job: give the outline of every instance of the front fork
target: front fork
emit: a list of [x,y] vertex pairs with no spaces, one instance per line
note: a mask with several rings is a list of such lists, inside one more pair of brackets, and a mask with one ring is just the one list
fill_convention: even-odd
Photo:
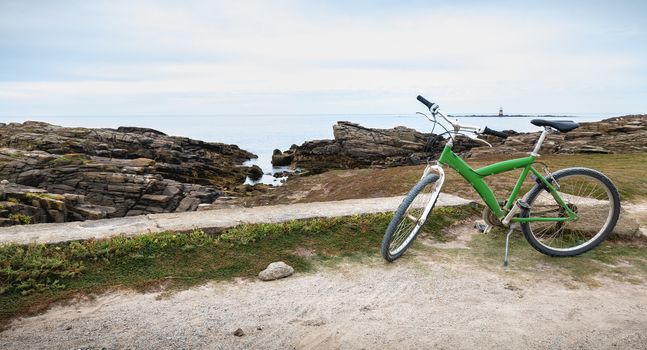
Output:
[[439,177],[435,184],[429,200],[426,205],[424,210],[420,218],[416,218],[416,225],[415,229],[418,230],[426,221],[426,219],[431,212],[435,203],[436,203],[445,180],[445,173],[440,164],[428,164],[424,170],[422,175],[421,180],[424,179],[432,173],[436,173]]

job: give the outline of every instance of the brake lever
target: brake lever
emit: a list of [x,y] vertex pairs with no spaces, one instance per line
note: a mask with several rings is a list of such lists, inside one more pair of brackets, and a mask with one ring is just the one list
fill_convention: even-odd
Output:
[[[469,137],[471,138],[470,139],[481,142],[485,143],[485,144],[491,148],[493,148],[493,146],[488,142],[484,140],[477,137],[475,138]],[[470,132],[478,136],[479,134],[480,133],[474,132]],[[469,135],[464,134],[463,135],[470,137],[468,136]]]
[[477,138],[472,139],[478,141],[479,141],[484,143],[490,147],[491,148],[493,148],[493,146],[488,142],[484,140],[477,137]]
[[423,116],[427,119],[432,122],[436,122],[436,121],[430,118],[427,114],[420,112],[416,112],[416,114],[424,115]]

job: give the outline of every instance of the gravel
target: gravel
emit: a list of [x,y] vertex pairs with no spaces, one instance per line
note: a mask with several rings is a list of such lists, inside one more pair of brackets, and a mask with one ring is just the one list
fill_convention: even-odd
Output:
[[[289,278],[268,282],[242,280],[204,285],[170,295],[155,293],[115,292],[100,296],[94,300],[54,307],[44,314],[15,321],[0,337],[0,349],[74,348],[99,349],[133,348],[150,349],[192,348],[240,349],[331,348],[351,349],[390,348],[581,348],[594,349],[647,347],[647,286],[602,279],[595,289],[546,270],[526,276],[511,269],[488,271],[478,267],[428,261],[419,256],[411,256],[390,265],[376,259],[368,262],[343,264],[332,269],[325,268],[312,274],[296,274]],[[237,329],[244,330],[244,336],[233,335]]]

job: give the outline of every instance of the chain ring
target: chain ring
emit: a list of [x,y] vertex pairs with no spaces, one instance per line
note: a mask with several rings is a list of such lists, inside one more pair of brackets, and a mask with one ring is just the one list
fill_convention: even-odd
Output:
[[482,213],[482,218],[485,222],[488,225],[493,227],[495,226],[500,227],[504,226],[502,223],[486,205]]

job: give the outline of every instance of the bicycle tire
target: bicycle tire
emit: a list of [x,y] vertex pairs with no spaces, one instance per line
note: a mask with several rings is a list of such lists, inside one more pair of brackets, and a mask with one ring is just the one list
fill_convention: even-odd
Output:
[[[568,257],[580,255],[596,247],[606,239],[616,226],[620,212],[620,200],[618,192],[614,184],[607,176],[596,170],[585,168],[566,168],[553,173],[550,181],[559,185],[558,193],[572,210],[577,210],[578,219],[567,223],[556,223],[544,224],[548,233],[551,226],[556,230],[546,240],[538,229],[540,224],[531,222],[521,223],[521,227],[525,237],[532,247],[544,254],[555,257]],[[533,207],[538,208],[541,204],[541,199],[534,205],[540,194],[547,194],[554,203],[544,205],[544,207],[553,206],[553,211],[558,210],[558,215],[565,216],[561,208],[550,194],[538,183],[527,194],[525,201],[530,205],[531,209],[522,211],[520,217],[533,217]],[[571,185],[566,180],[575,177],[580,177],[591,181],[600,185],[606,195],[609,202],[609,212],[605,214],[605,201],[592,196],[595,192],[599,197],[601,193],[594,186],[586,196],[581,197],[582,186],[580,186],[578,194],[574,195],[565,192],[576,192],[577,185]],[[572,247],[556,247],[559,238],[566,244],[574,242]],[[573,232],[578,232],[584,242],[577,241],[578,234]],[[602,226],[597,230],[596,226],[603,220]],[[586,209],[586,215],[582,215],[582,209]],[[575,225],[570,229],[564,229],[570,225]],[[551,238],[553,243],[547,244]],[[533,231],[532,225],[536,225]],[[587,187],[584,191],[589,191]]]
[[[413,188],[412,188],[394,213],[392,220],[386,230],[381,246],[381,252],[384,259],[391,262],[401,257],[414,241],[416,236],[420,231],[419,227],[416,231],[415,227],[408,232],[402,241],[395,250],[391,249],[391,245],[395,238],[402,239],[396,234],[401,233],[398,229],[402,229],[401,224],[403,220],[408,220],[405,216],[409,208],[420,194],[424,192],[428,185],[432,185],[432,190],[439,177],[433,173],[420,180]],[[432,211],[430,210],[429,214],[424,218],[419,218],[422,222],[421,227],[426,223]],[[432,210],[436,203],[438,196],[432,205]],[[428,205],[428,200],[423,203]]]

